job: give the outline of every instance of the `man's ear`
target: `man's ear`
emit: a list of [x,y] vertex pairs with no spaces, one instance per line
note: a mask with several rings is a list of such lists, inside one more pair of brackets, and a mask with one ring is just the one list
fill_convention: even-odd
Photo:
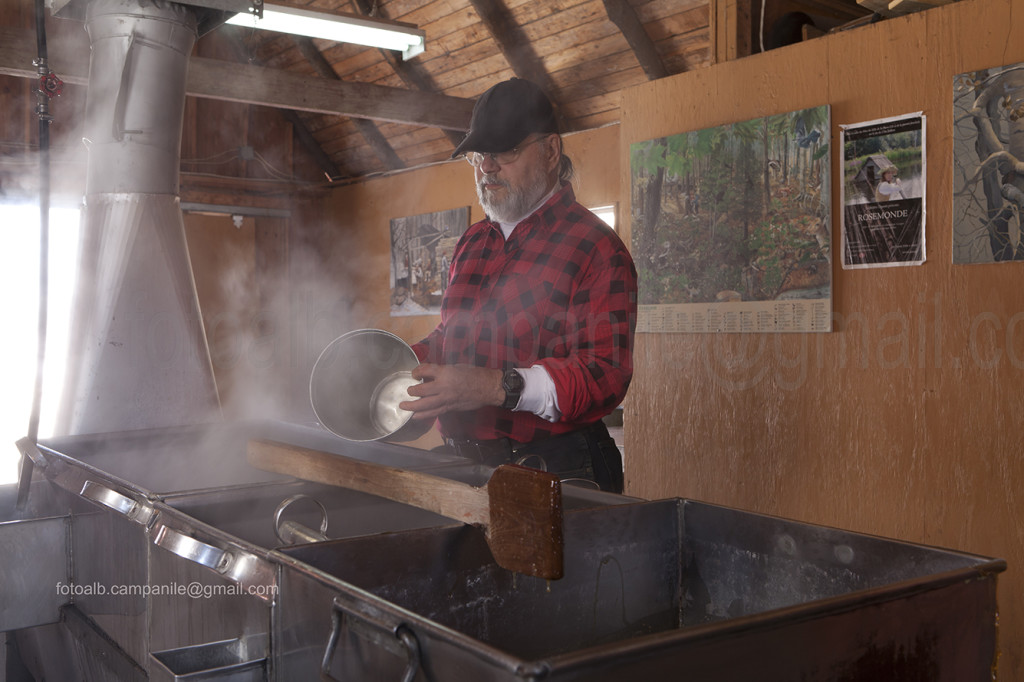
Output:
[[556,134],[551,134],[545,140],[543,144],[545,152],[545,161],[549,171],[557,168],[560,162],[562,154],[562,140],[560,136]]

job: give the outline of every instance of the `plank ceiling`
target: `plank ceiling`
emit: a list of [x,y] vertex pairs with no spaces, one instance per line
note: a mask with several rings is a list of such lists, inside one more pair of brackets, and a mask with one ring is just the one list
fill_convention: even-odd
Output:
[[[306,186],[343,183],[448,159],[467,128],[474,100],[492,84],[517,75],[540,83],[556,103],[566,132],[594,128],[618,122],[618,93],[632,85],[758,52],[782,19],[803,10],[812,24],[796,27],[805,37],[858,25],[878,16],[854,0],[671,0],[292,0],[288,4],[316,9],[378,16],[416,25],[426,31],[426,51],[406,62],[395,52],[214,24],[198,40],[190,66],[182,167],[184,185],[190,174],[202,174],[197,161],[225,153],[237,162],[234,174],[244,179],[256,161],[263,164],[263,175]],[[23,65],[35,50],[30,0],[4,0],[0,15],[0,76],[33,77],[32,67]],[[51,65],[70,85],[86,84],[87,44],[82,37],[57,41],[56,51],[78,44],[86,49],[78,58],[51,56]],[[243,137],[203,129],[212,120],[245,121]],[[273,154],[263,147],[283,137],[289,138],[287,155]],[[47,18],[48,30],[65,37],[61,22]],[[761,34],[761,7],[766,14]]]
[[[322,171],[339,179],[401,169],[446,159],[464,134],[472,101],[494,83],[517,75],[536,81],[556,102],[566,131],[598,127],[618,120],[618,91],[647,79],[704,67],[712,63],[708,0],[544,0],[385,0],[372,7],[362,0],[354,7],[346,0],[318,0],[309,7],[369,13],[417,25],[427,33],[427,51],[408,61],[389,51],[234,29],[230,37],[253,62],[269,69],[281,69],[319,79],[364,83],[464,99],[469,106],[461,108],[461,126],[449,128],[300,111],[298,118],[331,161]],[[210,34],[209,40],[226,39],[227,25]],[[628,32],[634,32],[641,44],[631,47]],[[620,28],[609,16],[615,16],[625,28]]]
[[[706,0],[388,0],[314,0],[307,7],[374,15],[417,25],[426,32],[427,51],[407,62],[386,51],[249,31],[235,32],[232,41],[244,43],[247,57],[261,66],[305,74],[309,77],[363,83],[474,100],[492,84],[517,75],[539,83],[558,105],[564,131],[595,128],[618,121],[618,95],[622,89],[656,78],[709,66],[713,61],[714,5]],[[469,117],[456,129],[301,111],[298,117],[330,162],[320,164],[324,174],[338,180],[407,168],[447,159],[462,136]],[[833,0],[811,10],[828,28],[870,14],[852,1]],[[223,38],[228,26],[215,31]]]

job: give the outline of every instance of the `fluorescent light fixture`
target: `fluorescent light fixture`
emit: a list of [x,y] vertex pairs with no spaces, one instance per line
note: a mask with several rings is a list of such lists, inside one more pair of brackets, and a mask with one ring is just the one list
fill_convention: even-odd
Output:
[[264,4],[261,19],[254,13],[239,13],[226,20],[228,24],[279,32],[400,51],[406,60],[425,51],[425,32],[409,24],[379,19],[373,19],[345,13],[329,13],[276,5]]

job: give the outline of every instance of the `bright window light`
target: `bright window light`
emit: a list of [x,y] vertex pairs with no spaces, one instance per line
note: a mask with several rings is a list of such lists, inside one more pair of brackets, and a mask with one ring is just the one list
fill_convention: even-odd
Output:
[[[37,361],[40,223],[38,206],[0,204],[0,239],[3,245],[3,266],[0,270],[0,288],[5,312],[9,315],[10,325],[0,339],[0,374],[3,391],[0,401],[0,485],[17,481],[19,456],[15,443],[27,435],[36,379]],[[43,398],[39,429],[40,438],[52,435],[63,379],[68,347],[68,328],[77,262],[79,215],[78,209],[50,208],[47,348],[44,369]]]
[[424,52],[425,32],[411,25],[377,19],[372,19],[349,14],[334,14],[289,7],[264,4],[262,19],[258,19],[255,14],[239,13],[228,19],[226,23],[240,26],[368,46],[401,51],[405,60]]
[[616,230],[616,205],[606,205],[608,206],[591,207],[590,210],[606,223],[614,230]]

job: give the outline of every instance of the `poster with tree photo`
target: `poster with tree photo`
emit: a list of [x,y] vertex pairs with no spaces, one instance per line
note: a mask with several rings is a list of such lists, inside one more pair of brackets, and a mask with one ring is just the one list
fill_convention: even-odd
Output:
[[638,332],[708,332],[831,331],[831,270],[829,106],[815,107],[631,144],[632,251],[639,275]]
[[1021,217],[1024,206],[1024,75],[1024,64],[1018,64],[964,73],[954,77],[953,106],[953,262],[959,264],[995,263],[1024,260],[1024,240]]

